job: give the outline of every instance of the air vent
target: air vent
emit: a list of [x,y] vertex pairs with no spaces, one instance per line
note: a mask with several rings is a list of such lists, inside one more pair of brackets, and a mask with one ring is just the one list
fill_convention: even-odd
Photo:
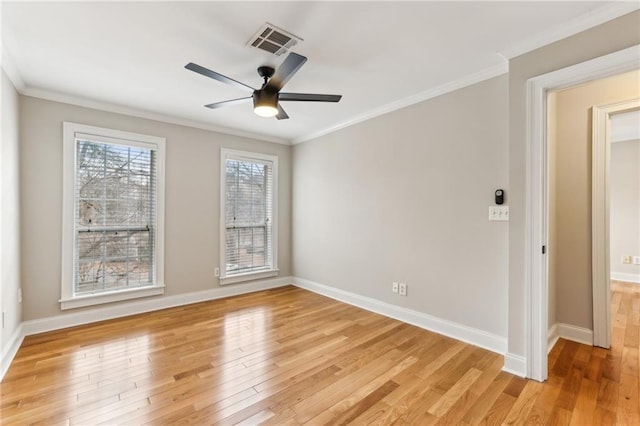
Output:
[[290,48],[291,48],[303,40],[303,39],[277,27],[267,22],[255,33],[247,43],[247,45],[272,53],[278,56],[288,52]]

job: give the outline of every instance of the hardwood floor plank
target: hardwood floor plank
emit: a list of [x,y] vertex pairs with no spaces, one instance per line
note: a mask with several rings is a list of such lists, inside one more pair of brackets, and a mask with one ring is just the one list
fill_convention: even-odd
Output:
[[500,372],[491,383],[487,389],[481,393],[476,401],[464,415],[462,419],[463,422],[470,425],[475,425],[479,424],[504,390],[511,380],[513,378],[508,373]]
[[613,322],[612,349],[595,348],[560,339],[549,354],[549,380],[545,383],[532,382],[501,371],[504,361],[500,355],[290,286],[35,335],[26,337],[0,387],[0,424],[5,425],[98,425],[262,424],[283,425],[312,424],[431,425],[536,424],[586,425],[640,424],[640,287],[614,282],[612,302]]
[[583,371],[576,367],[572,367],[572,368],[565,379],[556,403],[557,406],[571,412],[573,411],[583,377]]
[[538,396],[525,422],[527,424],[542,425],[550,423],[554,406],[561,389],[561,386],[549,385],[545,384]]
[[636,376],[622,374],[621,376],[617,407],[616,411],[617,415],[617,420],[620,424],[635,425],[640,425],[640,405],[639,378]]
[[437,417],[442,417],[455,403],[468,388],[481,376],[482,372],[476,369],[472,368],[467,371],[464,376],[449,389],[428,411],[431,414]]
[[587,424],[592,422],[596,408],[599,387],[598,383],[583,377],[576,402],[575,407],[571,420],[570,425],[577,426]]
[[498,425],[502,424],[507,415],[515,403],[518,398],[503,392],[495,401],[489,409],[483,418],[479,423],[481,425]]
[[542,389],[543,384],[533,381],[529,381],[522,391],[518,398],[509,411],[503,423],[507,425],[515,425],[524,424]]

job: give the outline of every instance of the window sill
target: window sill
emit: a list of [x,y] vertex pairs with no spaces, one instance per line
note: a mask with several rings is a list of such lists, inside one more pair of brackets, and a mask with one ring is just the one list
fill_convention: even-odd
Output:
[[236,274],[229,276],[224,277],[220,277],[220,284],[224,285],[266,278],[277,276],[279,272],[279,269],[271,269],[269,270],[259,271],[240,274]]
[[67,299],[62,299],[59,301],[62,310],[72,309],[77,308],[120,301],[152,296],[164,294],[165,285],[157,284],[157,285],[103,293],[83,295]]

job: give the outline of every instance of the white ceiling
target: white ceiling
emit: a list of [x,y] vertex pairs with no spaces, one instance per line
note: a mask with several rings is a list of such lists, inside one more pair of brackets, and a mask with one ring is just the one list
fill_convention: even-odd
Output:
[[611,142],[620,142],[632,140],[640,140],[640,109],[628,112],[617,114],[611,116]]
[[[507,59],[638,8],[638,2],[307,2],[235,2],[2,2],[2,22],[3,66],[23,94],[85,105],[287,143],[300,141],[507,71]],[[262,64],[278,65],[283,59],[244,45],[248,39],[267,21],[302,37],[304,41],[292,50],[310,59],[286,86],[286,92],[336,93],[344,96],[339,104],[288,102],[282,104],[292,119],[279,121],[255,116],[249,104],[214,110],[203,108],[204,104],[245,96],[244,92],[182,68],[191,61],[255,87],[262,83],[255,69]]]

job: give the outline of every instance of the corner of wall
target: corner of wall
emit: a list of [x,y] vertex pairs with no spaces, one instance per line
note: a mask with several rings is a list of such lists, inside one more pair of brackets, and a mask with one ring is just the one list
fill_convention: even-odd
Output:
[[0,120],[0,129],[1,133],[0,144],[0,218],[0,253],[0,303],[2,314],[3,328],[0,333],[0,378],[3,374],[20,346],[23,337],[22,328],[21,278],[20,193],[19,164],[19,106],[20,96],[3,68],[0,72],[0,98],[2,113]]
[[506,361],[502,370],[508,373],[513,374],[520,377],[527,378],[527,362],[526,357],[518,355],[511,353],[506,353],[504,357]]
[[294,285],[304,289],[357,307],[375,313],[391,318],[440,334],[477,346],[502,355],[506,350],[506,338],[477,329],[432,316],[421,312],[394,305],[371,298],[298,277],[293,277]]
[[0,382],[3,380],[4,376],[9,368],[23,341],[25,336],[23,327],[21,322],[20,324],[8,340],[6,346],[4,344],[0,356]]

